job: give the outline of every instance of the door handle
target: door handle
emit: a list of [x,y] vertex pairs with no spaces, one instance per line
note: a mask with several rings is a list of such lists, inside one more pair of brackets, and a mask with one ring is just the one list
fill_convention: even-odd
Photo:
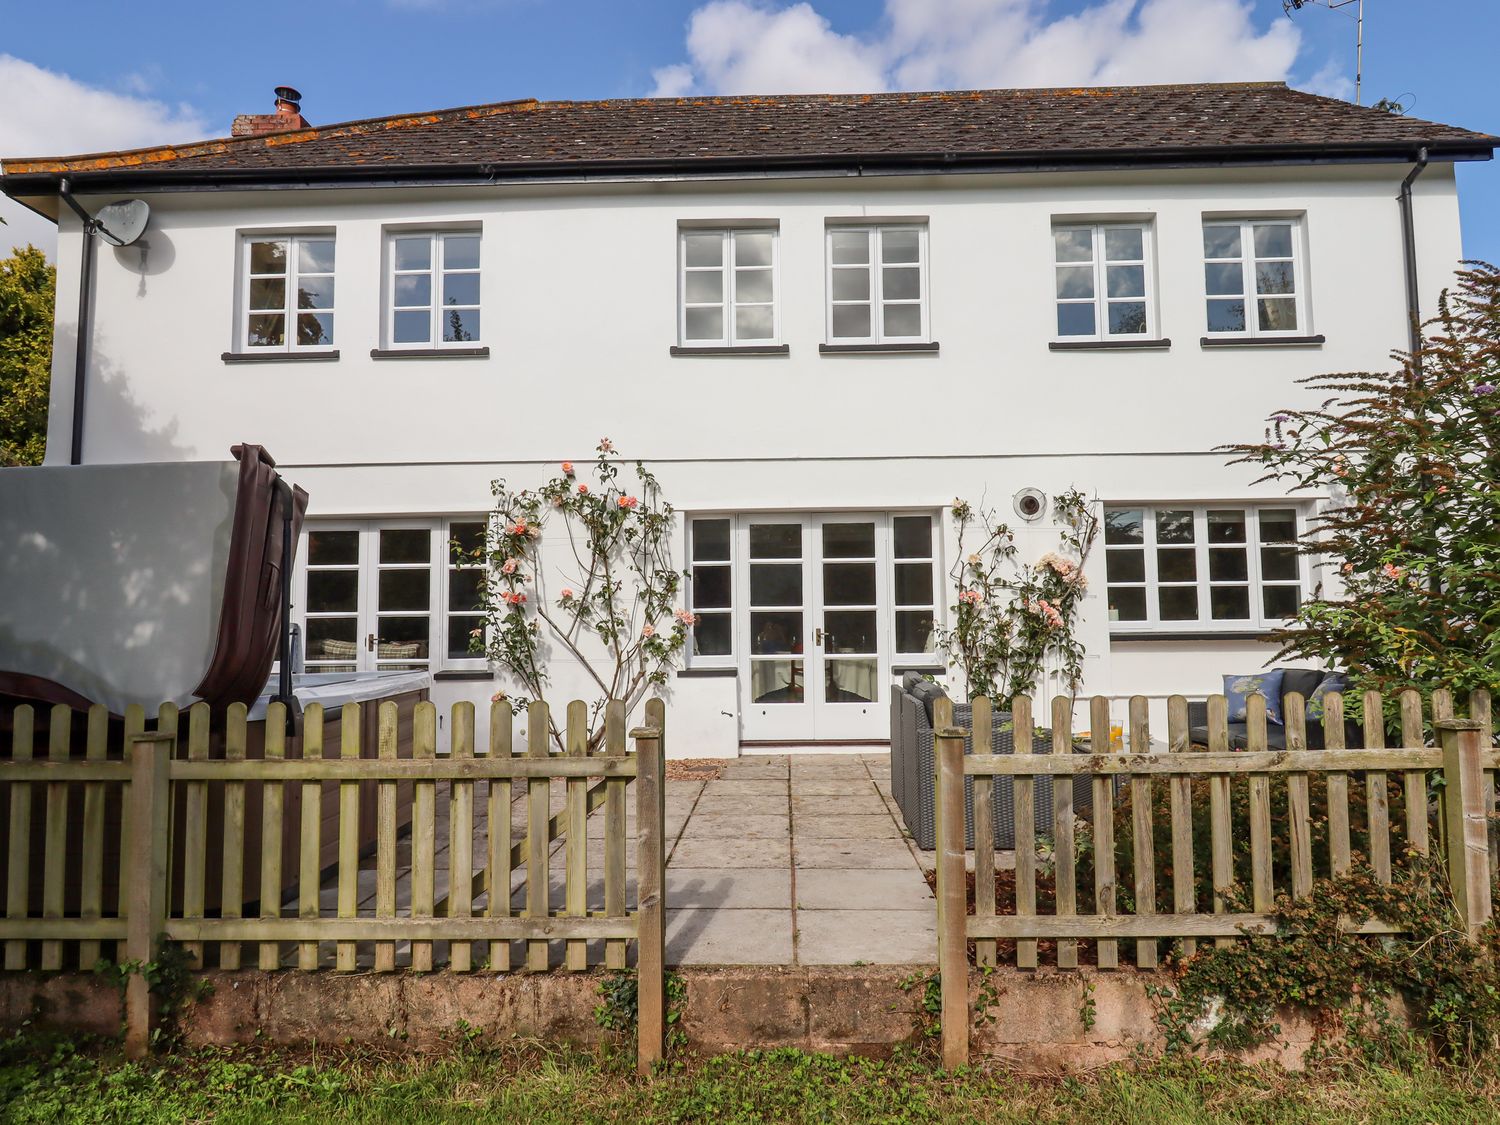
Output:
[[376,649],[376,635],[372,632],[367,635],[367,651],[374,652]]
[[822,646],[824,641],[824,631],[820,626],[815,629],[815,644],[818,646]]

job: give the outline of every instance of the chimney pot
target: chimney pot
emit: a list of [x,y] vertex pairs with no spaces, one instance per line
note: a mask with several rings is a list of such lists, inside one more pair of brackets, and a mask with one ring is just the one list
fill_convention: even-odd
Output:
[[232,127],[232,136],[252,136],[310,128],[310,123],[302,117],[300,103],[302,95],[295,87],[283,85],[274,88],[275,98],[275,112],[271,114],[249,114],[236,117]]

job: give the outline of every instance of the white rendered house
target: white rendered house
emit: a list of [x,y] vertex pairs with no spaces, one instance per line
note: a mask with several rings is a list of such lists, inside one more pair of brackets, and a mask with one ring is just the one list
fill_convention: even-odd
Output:
[[[501,104],[313,129],[291,99],[251,136],[138,152],[3,162],[5,192],[59,222],[59,293],[48,462],[97,464],[222,458],[236,441],[260,442],[312,497],[293,590],[309,670],[428,669],[435,701],[486,700],[503,682],[468,651],[474,577],[449,564],[447,543],[482,528],[494,479],[537,486],[566,458],[584,466],[601,435],[650,465],[682,519],[676,544],[698,621],[689,654],[668,685],[674,755],[720,756],[767,744],[858,743],[886,738],[891,677],[908,668],[946,674],[934,631],[950,614],[954,496],[985,503],[1018,528],[1022,559],[1056,547],[1049,497],[1072,486],[1099,498],[1109,520],[1088,568],[1086,691],[1117,695],[1215,692],[1221,674],[1256,669],[1274,652],[1265,637],[1321,578],[1289,546],[1322,498],[1260,485],[1216,447],[1260,438],[1267,415],[1301,400],[1304,375],[1383,368],[1407,341],[1412,307],[1427,316],[1461,257],[1454,161],[1491,158],[1495,138],[1258,83],[1075,90]],[[96,245],[83,363],[76,354],[83,231],[65,192],[90,214],[121,196],[148,200],[151,225],[134,246]],[[585,689],[561,661],[552,670],[558,699]]]

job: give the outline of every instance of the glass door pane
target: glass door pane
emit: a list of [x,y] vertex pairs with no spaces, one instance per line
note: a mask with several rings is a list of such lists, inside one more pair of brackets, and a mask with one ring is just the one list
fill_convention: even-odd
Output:
[[359,625],[361,584],[359,531],[352,530],[309,530],[307,534],[307,566],[305,608],[305,666],[308,672],[352,672],[358,670],[361,652]]
[[755,705],[803,704],[806,692],[806,592],[802,522],[798,522],[754,523],[749,524],[748,585],[750,700]]
[[878,625],[880,617],[877,576],[876,524],[872,521],[826,522],[822,525],[822,651],[823,655],[822,700],[827,703],[871,703],[879,699]]
[[430,654],[432,590],[432,531],[422,528],[408,529],[381,529],[378,534],[376,619],[374,624],[377,669],[385,670],[426,670]]

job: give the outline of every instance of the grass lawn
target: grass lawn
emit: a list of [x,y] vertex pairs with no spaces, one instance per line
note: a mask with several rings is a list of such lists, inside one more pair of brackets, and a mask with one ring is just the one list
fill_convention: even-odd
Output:
[[1343,1061],[1295,1076],[1276,1069],[1180,1060],[1114,1066],[1080,1078],[1035,1078],[1000,1069],[981,1069],[948,1076],[916,1054],[885,1061],[841,1059],[786,1050],[746,1053],[678,1064],[650,1081],[638,1079],[623,1056],[547,1049],[527,1044],[484,1049],[475,1041],[425,1055],[342,1049],[312,1051],[216,1050],[183,1054],[146,1065],[125,1063],[111,1045],[80,1046],[68,1041],[26,1036],[0,1046],[0,1119],[9,1122],[445,1122],[516,1121],[528,1125],[556,1122],[859,1122],[1194,1122],[1488,1122],[1500,1119],[1500,1067],[1458,1070],[1417,1063],[1393,1069]]

